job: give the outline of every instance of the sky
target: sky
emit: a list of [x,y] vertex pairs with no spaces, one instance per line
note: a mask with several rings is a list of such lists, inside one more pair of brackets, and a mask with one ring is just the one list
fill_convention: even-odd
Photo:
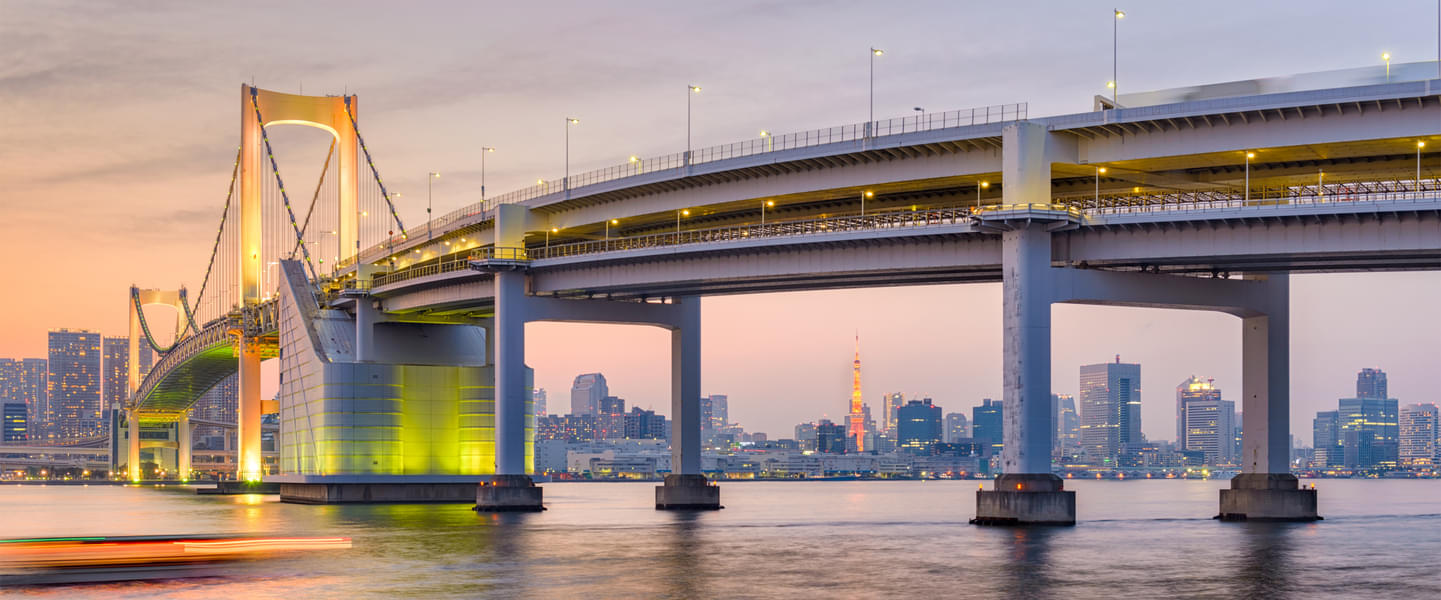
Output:
[[[398,3],[367,2],[125,3],[0,1],[0,256],[9,257],[0,302],[0,357],[44,356],[46,330],[67,326],[124,335],[128,286],[199,288],[238,142],[239,86],[244,83],[291,93],[359,94],[361,126],[389,187],[402,193],[400,212],[406,223],[423,223],[427,171],[442,172],[432,195],[436,215],[479,199],[481,146],[498,148],[486,158],[486,190],[491,196],[561,175],[565,117],[580,117],[569,138],[572,173],[684,149],[686,85],[703,86],[692,102],[694,147],[753,138],[761,128],[781,133],[866,120],[869,47],[885,49],[874,65],[876,118],[1026,101],[1032,117],[1088,111],[1111,77],[1112,3],[1077,1],[1030,2]],[[703,392],[729,395],[732,421],[776,437],[790,437],[794,424],[846,412],[853,336],[861,336],[864,394],[873,407],[888,392],[930,396],[949,413],[1001,395],[1000,285],[973,284],[714,297],[703,299]],[[1378,3],[1219,0],[1202,3],[1135,3],[1119,26],[1119,79],[1121,93],[1370,65],[1380,69],[1383,50],[1398,63],[1436,59],[1437,5],[1431,0]],[[1362,367],[1382,367],[1401,402],[1441,402],[1436,385],[1439,275],[1433,272],[1298,275],[1292,278],[1292,431],[1309,442],[1311,417],[1354,392],[1354,374]],[[1174,438],[1174,387],[1191,374],[1213,377],[1227,398],[1240,401],[1239,321],[1220,314],[1062,305],[1054,307],[1053,391],[1075,393],[1078,366],[1120,358],[1142,364],[1143,430],[1152,439]],[[613,392],[635,405],[669,411],[668,338],[659,330],[642,327],[537,323],[528,326],[527,360],[557,413],[567,410],[570,382],[578,373],[603,371]],[[327,140],[306,127],[273,136],[290,180],[313,181]]]

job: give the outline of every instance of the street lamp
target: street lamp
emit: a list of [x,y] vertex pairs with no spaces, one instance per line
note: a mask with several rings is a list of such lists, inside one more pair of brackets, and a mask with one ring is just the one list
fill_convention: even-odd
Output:
[[433,180],[440,177],[440,173],[436,172],[429,172],[427,176],[427,240],[432,239],[432,226],[430,221],[432,220],[432,195],[431,193]]
[[977,193],[977,203],[976,208],[977,212],[980,212],[982,204],[981,205],[982,191],[983,190],[988,188],[990,184],[988,181],[981,181],[978,186]]
[[481,193],[482,208],[485,200],[485,189],[486,171],[485,160],[486,154],[495,151],[495,147],[483,147],[481,148],[482,154],[482,170]]
[[549,254],[550,238],[551,234],[559,232],[558,228],[554,227],[546,231],[545,246],[546,254],[546,258],[549,258]]
[[611,219],[606,222],[605,229],[605,241],[608,242],[609,236],[609,227],[612,225],[618,225],[618,219]]
[[686,134],[687,138],[685,158],[685,164],[690,165],[691,145],[691,95],[697,94],[701,91],[701,87],[696,85],[688,85],[687,104],[687,130]]
[[1386,82],[1390,82],[1390,71],[1391,55],[1387,52],[1383,52],[1382,58],[1385,63],[1385,72]]
[[759,133],[760,137],[765,141],[767,153],[773,149],[773,138],[771,134],[768,130],[761,130]]
[[925,115],[925,110],[921,107],[914,107],[913,110],[918,113],[917,120],[917,124],[916,131],[920,131],[922,121]]
[[1110,84],[1113,92],[1113,104],[1117,103],[1118,73],[1118,27],[1119,21],[1125,17],[1125,12],[1117,8],[1113,12],[1113,78]]
[[869,118],[866,126],[865,137],[871,137],[874,120],[874,57],[883,55],[884,51],[874,47],[870,47],[869,107]]
[[569,132],[571,124],[578,124],[579,120],[572,117],[567,117],[565,121],[565,173],[563,183],[563,190],[568,192],[569,188]]
[[1245,155],[1246,160],[1245,165],[1245,190],[1243,205],[1249,205],[1249,194],[1250,190],[1249,181],[1249,167],[1251,161],[1255,156],[1254,152],[1247,151]]
[[629,158],[629,162],[635,165],[636,173],[637,175],[643,173],[643,161],[636,155],[631,155]]
[[1416,147],[1416,185],[1418,198],[1421,191],[1421,152],[1425,145],[1425,141],[1418,141]]
[[1096,169],[1095,186],[1095,196],[1096,208],[1100,209],[1099,196],[1099,179],[1100,175],[1105,174],[1108,170],[1104,167],[1099,167]]
[[872,198],[874,195],[873,191],[868,190],[861,193],[860,204],[860,212],[861,216],[865,216],[865,200],[868,198]]
[[676,242],[678,245],[680,241],[681,223],[681,216],[690,216],[690,211],[687,209],[677,210],[676,223]]
[[768,200],[761,203],[761,218],[760,222],[762,226],[765,224],[765,213],[767,207],[774,207],[774,200]]

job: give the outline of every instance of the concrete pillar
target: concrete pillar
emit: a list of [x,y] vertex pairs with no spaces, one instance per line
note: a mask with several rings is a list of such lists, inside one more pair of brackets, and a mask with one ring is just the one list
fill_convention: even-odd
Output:
[[356,318],[355,325],[355,361],[362,362],[374,360],[374,345],[373,340],[375,323],[378,317],[378,312],[374,306],[374,302],[371,298],[363,296],[356,298],[355,313]]
[[671,365],[672,405],[672,428],[671,432],[672,470],[665,478],[664,484],[656,487],[656,508],[663,510],[715,510],[721,508],[719,487],[708,480],[701,472],[700,380],[701,376],[701,314],[699,297],[682,297],[673,300],[680,309],[677,322],[671,331],[672,360]]
[[192,438],[189,412],[185,411],[177,422],[177,465],[176,470],[178,478],[182,481],[188,481],[191,475]]
[[525,475],[528,470],[524,463],[525,451],[524,433],[526,392],[525,387],[525,273],[517,271],[500,271],[495,274],[495,314],[493,331],[495,335],[495,355],[491,362],[494,368],[495,442],[496,475]]
[[1217,518],[1226,520],[1319,521],[1316,490],[1300,488],[1297,478],[1290,473],[1289,454],[1289,284],[1287,274],[1270,274],[1267,278],[1267,304],[1265,314],[1243,317],[1242,354],[1242,412],[1244,417],[1242,473],[1232,478],[1230,489],[1220,490],[1220,512]]
[[262,473],[261,437],[260,366],[261,361],[260,350],[253,342],[242,335],[239,342],[239,370],[238,377],[239,391],[237,417],[237,479],[244,481],[260,481]]
[[1004,445],[1002,456],[1002,473],[1051,473],[1051,292],[1051,235],[1042,224],[1023,224],[1002,234],[1003,276],[1003,360]]
[[130,409],[127,413],[128,432],[127,449],[127,462],[129,479],[133,482],[138,482],[142,477],[140,453],[140,434],[139,419],[136,411]]

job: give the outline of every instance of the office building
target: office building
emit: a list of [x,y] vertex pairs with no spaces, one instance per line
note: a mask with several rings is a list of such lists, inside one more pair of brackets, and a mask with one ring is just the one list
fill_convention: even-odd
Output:
[[630,412],[624,415],[625,429],[625,439],[669,439],[669,430],[666,417],[649,410],[644,410],[638,407],[632,407]]
[[900,449],[915,454],[931,454],[936,444],[942,442],[942,409],[933,404],[930,398],[910,401],[899,409],[897,442]]
[[798,443],[801,450],[817,451],[818,425],[812,422],[810,423],[802,423],[795,426],[794,433],[794,438]]
[[1401,466],[1412,469],[1435,468],[1438,450],[1438,421],[1441,417],[1436,404],[1426,403],[1424,404],[1412,404],[1401,407],[1399,415],[1399,458]]
[[96,435],[103,431],[101,421],[101,339],[99,333],[61,329],[48,333],[49,367],[48,387],[50,424],[56,437],[69,438]]
[[1358,373],[1356,385],[1356,398],[1388,399],[1387,378],[1386,373],[1380,369],[1364,368]]
[[110,420],[108,416],[109,411],[123,406],[129,395],[129,339],[121,337],[103,337],[102,342],[102,366],[103,370],[102,387],[102,411],[103,422],[108,424]]
[[[239,394],[238,375],[230,375],[202,394],[191,410],[191,419],[228,424],[237,424],[238,400]],[[197,449],[225,450],[234,450],[236,446],[236,433],[233,427],[212,426],[196,423],[193,430],[192,439]]]
[[846,452],[847,446],[847,429],[845,425],[834,423],[827,419],[821,419],[816,426],[816,451],[822,453],[842,454]]
[[1192,376],[1177,386],[1178,432],[1176,447],[1182,450],[1203,452],[1205,466],[1234,465],[1237,461],[1235,450],[1236,429],[1234,401],[1223,400],[1221,389],[1215,386],[1212,379]]
[[1338,411],[1319,411],[1313,421],[1313,466],[1319,469],[1342,467],[1344,463],[1343,439],[1340,430],[1340,420]]
[[28,440],[28,425],[27,408],[24,403],[16,402],[4,402],[0,407],[0,441],[9,442],[20,442]]
[[1056,426],[1054,435],[1053,456],[1067,462],[1080,452],[1079,417],[1077,413],[1074,396],[1065,394],[1052,394],[1053,412]]
[[533,412],[535,416],[545,416],[548,414],[547,409],[547,391],[543,388],[535,388],[533,391]]
[[1355,471],[1384,471],[1397,468],[1399,460],[1398,400],[1394,399],[1372,398],[1345,398],[1338,401],[1338,407],[1344,466]]
[[987,457],[1000,455],[1003,446],[1004,436],[1003,407],[1001,402],[986,398],[981,405],[973,408],[972,413],[972,438],[979,448],[983,456]]
[[1080,434],[1083,453],[1089,463],[1098,466],[1117,466],[1117,458],[1127,444],[1140,445],[1144,440],[1141,434],[1141,377],[1139,364],[1122,363],[1118,354],[1113,362],[1081,366],[1079,383],[1081,410]]
[[725,429],[728,423],[728,395],[713,394],[700,397],[700,409],[701,427],[703,431],[703,437],[707,437],[708,435]]
[[944,442],[949,443],[956,443],[961,439],[969,439],[971,436],[971,429],[968,417],[963,413],[949,413],[945,415],[944,437]]
[[600,401],[609,395],[608,388],[604,375],[600,373],[589,373],[576,376],[571,391],[571,407],[570,414],[579,415],[599,415]]
[[48,376],[47,359],[29,358],[25,359],[0,359],[0,403],[18,403],[27,407],[28,439],[36,440],[45,438],[45,425],[47,421]]
[[883,395],[882,409],[883,408],[882,429],[884,432],[891,433],[894,438],[894,431],[897,421],[897,411],[899,407],[905,404],[903,394],[897,392]]

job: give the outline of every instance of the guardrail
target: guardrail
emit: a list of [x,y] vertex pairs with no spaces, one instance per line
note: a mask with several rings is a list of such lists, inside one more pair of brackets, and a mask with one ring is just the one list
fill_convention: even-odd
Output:
[[1418,180],[1362,180],[1253,189],[1249,195],[1239,189],[1210,190],[1187,192],[1161,192],[1086,198],[1074,196],[1063,199],[1067,203],[1077,205],[1089,216],[1100,216],[1168,212],[1187,212],[1267,208],[1281,206],[1332,205],[1348,203],[1396,203],[1434,201],[1441,197],[1441,179],[1424,179]]
[[[1020,120],[1028,117],[1028,103],[1015,103],[923,114],[782,134],[767,134],[748,140],[652,157],[631,156],[625,163],[550,180],[542,180],[535,185],[482,200],[431,220],[429,228],[441,230],[452,223],[491,213],[496,206],[524,201],[586,186],[652,173],[679,170],[689,166],[780,151],[913,133]],[[396,235],[362,251],[360,256],[369,257],[409,241],[407,237]]]

